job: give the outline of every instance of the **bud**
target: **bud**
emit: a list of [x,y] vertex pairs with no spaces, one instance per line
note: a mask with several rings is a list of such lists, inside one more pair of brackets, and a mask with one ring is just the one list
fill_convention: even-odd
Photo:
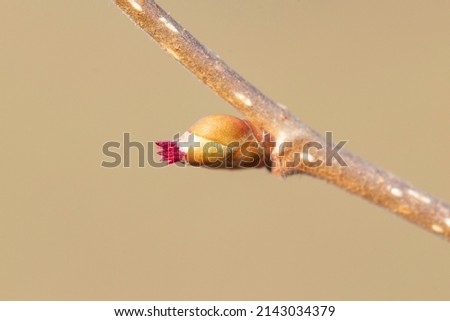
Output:
[[177,162],[183,162],[195,166],[205,166],[213,168],[230,168],[261,167],[265,165],[266,156],[268,155],[264,147],[263,141],[266,135],[263,130],[254,126],[251,122],[229,115],[210,115],[199,120],[180,136],[178,141],[159,141],[155,143],[161,150],[157,153],[162,156],[162,160],[166,161],[170,164]]

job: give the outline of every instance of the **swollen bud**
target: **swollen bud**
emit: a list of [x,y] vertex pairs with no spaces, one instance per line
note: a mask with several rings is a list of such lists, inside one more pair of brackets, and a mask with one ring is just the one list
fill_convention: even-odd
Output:
[[266,135],[262,129],[258,128],[248,121],[229,115],[210,115],[199,120],[180,136],[178,141],[160,141],[156,143],[160,150],[158,154],[162,156],[162,160],[166,161],[170,164],[177,162],[184,162],[194,166],[205,166],[213,168],[243,168],[268,166],[268,152],[263,142]]

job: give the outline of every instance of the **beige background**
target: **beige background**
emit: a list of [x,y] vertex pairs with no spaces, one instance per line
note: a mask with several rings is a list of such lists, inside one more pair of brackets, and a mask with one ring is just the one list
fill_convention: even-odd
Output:
[[[143,142],[170,138],[178,131],[183,131],[198,118],[209,113],[237,113],[192,76],[131,23],[111,1],[3,1],[0,7],[0,136],[1,150],[0,255],[0,299],[197,300],[233,300],[450,299],[450,244],[365,201],[319,180],[297,176],[282,181],[261,170],[231,172],[191,168],[138,168],[135,153],[132,168],[102,169],[102,143],[121,139],[123,132],[130,132],[132,139]],[[336,139],[349,139],[348,148],[372,162],[390,170],[443,199],[450,201],[450,153],[448,143],[450,132],[450,1],[353,1],[295,0],[171,1],[159,1],[182,24],[269,96],[289,107],[292,112],[319,131],[333,130]]]

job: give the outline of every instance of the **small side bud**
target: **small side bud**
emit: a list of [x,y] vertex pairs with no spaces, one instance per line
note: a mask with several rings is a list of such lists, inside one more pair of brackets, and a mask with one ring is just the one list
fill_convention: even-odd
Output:
[[[267,164],[267,154],[262,144],[265,135],[263,130],[256,127],[247,120],[228,115],[210,115],[199,120],[180,136],[179,142],[173,141],[160,141],[155,143],[161,150],[157,153],[162,156],[162,160],[166,161],[170,164],[177,162],[184,162],[194,166],[204,166],[214,168],[230,168],[261,167]],[[181,142],[194,142],[196,146],[183,147],[186,145]]]

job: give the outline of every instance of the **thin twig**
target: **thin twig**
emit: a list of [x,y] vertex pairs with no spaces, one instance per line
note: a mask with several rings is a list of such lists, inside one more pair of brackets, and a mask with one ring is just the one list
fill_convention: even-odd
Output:
[[341,150],[340,154],[348,166],[343,166],[336,161],[326,165],[325,149],[308,150],[313,161],[322,160],[322,166],[307,166],[303,161],[294,166],[286,166],[302,153],[303,148],[307,142],[316,142],[325,147],[327,143],[324,138],[289,112],[282,106],[273,101],[248,82],[222,61],[219,57],[204,46],[153,1],[149,0],[116,0],[116,4],[131,17],[133,21],[159,43],[163,48],[213,90],[243,114],[256,125],[266,130],[276,137],[278,144],[285,142],[293,142],[292,146],[284,149],[282,154],[276,151],[272,155],[274,166],[272,174],[283,176],[299,173],[304,173],[324,179],[355,194],[359,195],[405,218],[429,231],[450,239],[450,205],[414,187],[410,184],[386,171],[376,167],[347,151]]

